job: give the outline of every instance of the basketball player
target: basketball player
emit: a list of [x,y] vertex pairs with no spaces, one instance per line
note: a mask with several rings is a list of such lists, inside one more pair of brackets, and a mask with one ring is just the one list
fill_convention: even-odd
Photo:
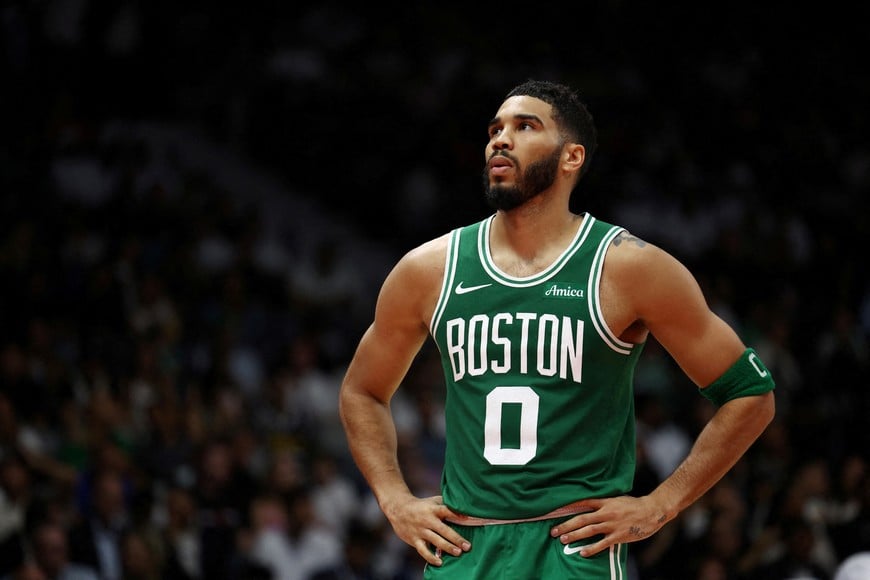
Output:
[[[649,537],[713,486],[749,448],[774,416],[773,379],[756,354],[707,305],[695,278],[671,255],[594,216],[571,213],[568,200],[597,148],[592,116],[573,89],[554,83],[530,80],[512,90],[489,123],[484,176],[485,195],[495,214],[414,248],[399,260],[381,287],[373,322],[362,338],[342,384],[340,408],[352,455],[396,533],[426,560],[426,578],[625,578],[626,544]],[[635,467],[635,426],[632,379],[638,356],[651,333],[717,409],[683,463],[648,496],[630,497]],[[446,381],[446,453],[440,497],[414,497],[400,471],[390,401],[428,335],[438,344]]]

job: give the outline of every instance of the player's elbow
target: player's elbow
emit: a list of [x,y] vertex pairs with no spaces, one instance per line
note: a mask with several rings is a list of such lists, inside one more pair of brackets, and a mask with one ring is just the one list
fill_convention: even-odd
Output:
[[753,397],[754,401],[753,417],[758,426],[760,432],[773,422],[776,412],[776,408],[774,390],[769,392]]
[[342,386],[339,392],[338,403],[338,410],[340,418],[346,429],[349,418],[353,413],[355,406],[354,400],[356,395],[352,387],[345,383]]
[[351,422],[363,418],[370,417],[373,411],[380,408],[388,408],[388,402],[380,399],[373,393],[358,383],[347,378],[343,383],[339,391],[338,402],[338,408],[339,416],[346,429]]
[[771,391],[762,396],[765,403],[765,407],[767,411],[768,417],[768,424],[773,421],[776,413],[776,408],[774,391]]
[[773,391],[761,394],[735,398],[724,405],[722,409],[738,427],[739,432],[753,440],[761,435],[774,419],[776,410]]

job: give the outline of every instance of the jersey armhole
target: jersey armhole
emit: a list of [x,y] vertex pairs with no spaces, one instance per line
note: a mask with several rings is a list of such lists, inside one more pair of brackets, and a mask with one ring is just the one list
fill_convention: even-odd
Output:
[[618,226],[612,226],[602,239],[595,253],[590,271],[588,293],[589,299],[588,303],[591,321],[601,339],[615,352],[626,355],[630,355],[636,345],[619,339],[605,321],[600,303],[600,285],[606,253],[612,242],[625,229]]
[[444,278],[443,276],[442,285],[438,300],[429,326],[430,334],[434,337],[439,323],[447,304],[454,281],[458,259],[460,235],[460,229],[458,228],[451,231],[449,238],[445,259]]

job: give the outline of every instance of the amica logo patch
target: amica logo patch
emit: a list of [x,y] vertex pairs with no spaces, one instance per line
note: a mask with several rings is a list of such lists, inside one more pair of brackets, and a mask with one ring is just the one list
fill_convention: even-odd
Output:
[[581,299],[585,298],[585,292],[581,285],[567,284],[553,284],[545,290],[544,295],[548,297],[574,299],[578,298]]

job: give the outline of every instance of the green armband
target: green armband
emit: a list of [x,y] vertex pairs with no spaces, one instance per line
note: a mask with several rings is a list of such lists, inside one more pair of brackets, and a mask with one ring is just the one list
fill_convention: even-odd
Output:
[[737,398],[764,394],[774,389],[775,384],[769,371],[752,348],[748,348],[734,364],[717,379],[707,387],[699,389],[700,393],[715,405],[720,406],[729,401]]

